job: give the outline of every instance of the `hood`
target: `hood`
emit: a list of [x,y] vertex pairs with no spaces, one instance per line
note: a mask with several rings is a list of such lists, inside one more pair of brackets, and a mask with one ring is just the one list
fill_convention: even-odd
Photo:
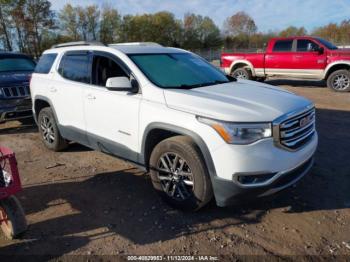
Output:
[[252,81],[244,80],[239,80],[236,82],[228,83],[187,90],[172,89],[164,90],[165,99],[169,108],[179,110],[198,115],[225,121],[238,122],[270,122],[282,115],[292,111],[302,109],[313,103],[305,98],[279,88],[269,85]]
[[6,72],[4,73],[0,73],[0,87],[7,86],[21,85],[25,84],[24,85],[29,83],[29,80],[32,73],[30,72]]

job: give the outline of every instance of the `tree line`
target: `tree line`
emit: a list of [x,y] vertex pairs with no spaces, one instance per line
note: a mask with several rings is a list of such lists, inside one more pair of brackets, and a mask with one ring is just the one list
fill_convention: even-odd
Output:
[[277,36],[294,36],[311,34],[319,36],[336,43],[350,44],[350,19],[337,24],[332,23],[309,32],[303,27],[299,28],[291,26],[279,32],[269,32],[265,33],[259,32],[254,19],[244,12],[239,12],[227,18],[221,30],[210,17],[188,13],[181,19],[176,18],[172,13],[165,11],[152,14],[132,15],[123,15],[111,5],[105,4],[100,8],[96,5],[83,6],[67,4],[57,12],[52,10],[50,0],[0,0],[0,49],[11,51],[15,50],[38,57],[42,51],[57,43],[85,40],[94,41],[100,41],[104,43],[131,42],[156,42],[168,46],[180,47],[191,50],[206,49],[232,49],[263,48],[269,38]]

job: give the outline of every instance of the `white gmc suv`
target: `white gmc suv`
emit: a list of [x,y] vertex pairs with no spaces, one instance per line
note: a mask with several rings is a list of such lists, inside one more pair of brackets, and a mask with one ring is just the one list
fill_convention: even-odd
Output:
[[306,174],[311,168],[318,139],[315,127],[315,111],[313,103],[306,99],[270,85],[244,80],[237,80],[225,74],[200,57],[184,50],[147,43],[116,44],[107,46],[101,44],[81,42],[58,45],[44,52],[32,77],[30,85],[34,112],[44,144],[50,149],[56,151],[63,150],[73,141],[129,161],[150,172],[153,186],[168,203],[180,209],[196,210],[202,207],[214,197],[218,206],[222,206],[272,194],[292,185]]

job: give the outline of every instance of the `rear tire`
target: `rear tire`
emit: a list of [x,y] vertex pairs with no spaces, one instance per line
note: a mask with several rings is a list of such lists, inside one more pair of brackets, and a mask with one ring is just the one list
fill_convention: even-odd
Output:
[[27,223],[23,209],[18,199],[14,196],[10,196],[9,198],[4,199],[0,201],[0,212],[1,228],[4,234],[7,238],[12,239],[19,237],[22,233],[26,231],[27,227]]
[[235,77],[237,79],[242,79],[251,80],[253,79],[251,71],[245,68],[241,67],[236,69],[232,72],[231,76]]
[[47,107],[42,109],[39,113],[38,120],[38,125],[40,134],[43,142],[45,146],[49,149],[53,151],[61,151],[67,148],[68,146],[68,141],[63,138],[60,133],[57,125],[52,109],[49,107]]
[[327,86],[334,91],[339,92],[349,92],[350,90],[350,71],[345,69],[341,69],[343,70],[338,70],[331,73],[327,79]]
[[210,178],[198,147],[189,137],[181,136],[176,136],[164,140],[157,145],[152,152],[150,159],[150,173],[153,186],[163,199],[170,205],[176,208],[187,211],[193,211],[198,210],[207,204],[213,198],[213,192]]

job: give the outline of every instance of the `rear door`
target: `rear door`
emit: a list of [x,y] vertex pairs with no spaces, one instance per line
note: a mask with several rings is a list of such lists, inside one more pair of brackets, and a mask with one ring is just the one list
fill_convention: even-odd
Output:
[[294,53],[293,48],[295,44],[293,39],[278,39],[274,44],[272,48],[265,56],[265,71],[267,75],[290,75],[293,71],[293,65]]
[[90,72],[90,68],[91,52],[87,51],[68,51],[63,55],[58,68],[58,72],[49,87],[50,96],[57,116],[60,127],[60,131],[65,138],[73,140],[83,144],[87,144],[87,139],[85,131],[86,127],[84,115],[83,96],[83,90],[88,87],[91,79]]

